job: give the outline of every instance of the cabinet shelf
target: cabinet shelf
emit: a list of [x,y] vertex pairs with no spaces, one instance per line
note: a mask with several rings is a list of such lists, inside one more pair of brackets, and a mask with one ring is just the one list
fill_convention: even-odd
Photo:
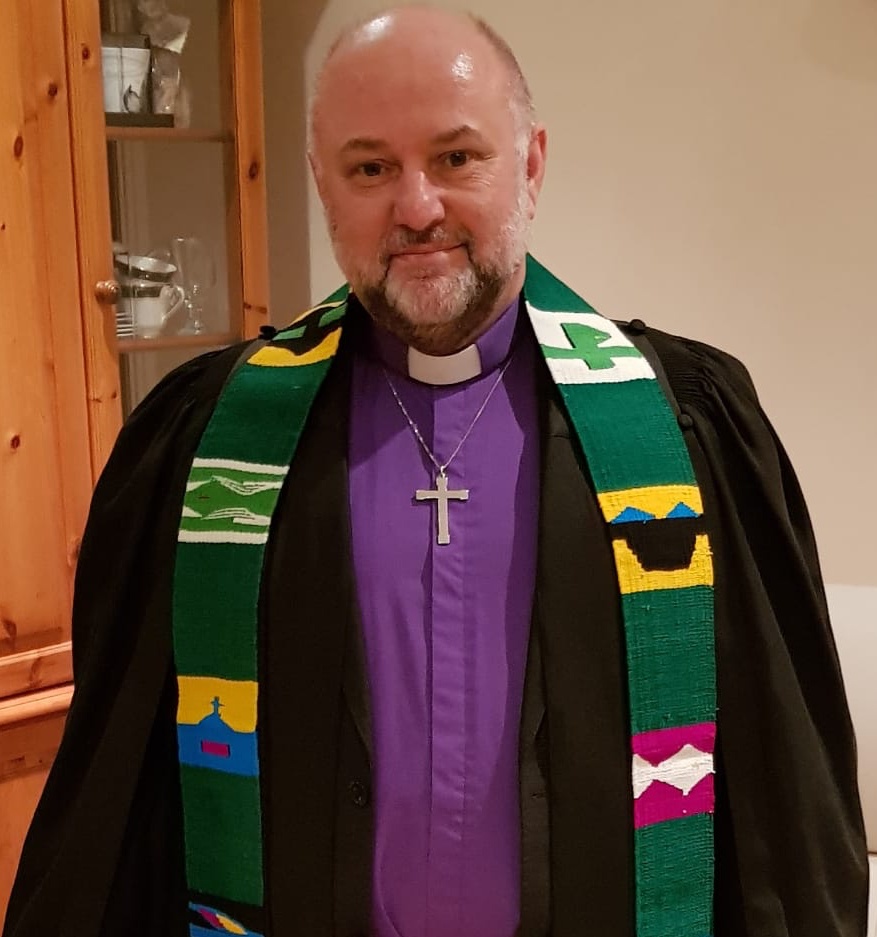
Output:
[[149,338],[127,338],[118,340],[118,351],[125,354],[144,352],[162,351],[172,349],[210,348],[228,345],[240,340],[238,335],[232,331],[221,333],[205,333],[194,335],[184,335]]
[[233,141],[233,132],[226,130],[216,130],[168,127],[112,126],[107,125],[106,130],[106,140],[111,141],[152,141],[185,143],[200,142],[211,142],[228,143]]

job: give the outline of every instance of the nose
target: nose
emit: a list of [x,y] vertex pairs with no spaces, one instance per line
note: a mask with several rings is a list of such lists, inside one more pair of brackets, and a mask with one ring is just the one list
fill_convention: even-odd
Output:
[[420,231],[426,230],[442,221],[445,214],[441,188],[433,183],[425,172],[419,170],[402,173],[399,178],[394,201],[394,221],[396,225],[405,226],[413,230]]

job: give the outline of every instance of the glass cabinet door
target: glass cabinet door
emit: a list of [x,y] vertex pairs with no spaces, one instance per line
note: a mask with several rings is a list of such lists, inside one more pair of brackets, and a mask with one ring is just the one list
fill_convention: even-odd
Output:
[[[101,68],[114,280],[116,284],[115,325],[123,416],[128,414],[166,373],[195,354],[238,341],[258,330],[258,317],[243,312],[258,306],[244,297],[245,281],[265,270],[265,244],[245,237],[247,225],[263,229],[264,203],[248,184],[262,171],[260,162],[246,165],[239,130],[243,118],[257,129],[261,149],[260,55],[245,38],[239,12],[245,3],[252,23],[252,0],[100,0]],[[248,76],[249,100],[240,77]],[[248,240],[249,256],[244,256],[243,241]]]

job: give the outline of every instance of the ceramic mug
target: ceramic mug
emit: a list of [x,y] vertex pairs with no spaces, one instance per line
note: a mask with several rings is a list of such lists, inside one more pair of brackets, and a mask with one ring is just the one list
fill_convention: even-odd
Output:
[[122,286],[122,295],[130,311],[134,336],[141,338],[155,338],[160,334],[169,318],[182,308],[186,298],[185,291],[179,286],[171,284],[162,285],[149,283],[135,286],[128,284]]
[[149,110],[145,94],[150,62],[150,48],[127,48],[103,45],[102,50],[102,65],[104,108],[106,112],[123,113],[137,113]]

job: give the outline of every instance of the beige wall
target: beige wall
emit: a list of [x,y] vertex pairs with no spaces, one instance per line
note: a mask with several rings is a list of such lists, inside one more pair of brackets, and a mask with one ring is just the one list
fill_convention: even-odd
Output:
[[[859,744],[859,779],[870,850],[877,854],[877,717],[877,684],[875,680],[875,664],[877,660],[877,588],[854,586],[834,585],[828,587],[829,605],[850,708]],[[873,890],[877,897],[877,883]],[[875,932],[868,937],[877,937]],[[877,927],[877,915],[874,920]]]
[[[877,525],[877,497],[866,494],[877,467],[877,377],[866,357],[877,344],[877,11],[873,0],[746,0],[705,3],[700,0],[543,0],[536,22],[533,3],[483,0],[471,6],[495,24],[517,50],[550,133],[549,170],[533,240],[533,251],[603,312],[618,318],[639,317],[654,325],[719,345],[743,358],[797,467],[814,518],[828,581],[877,586],[877,564],[862,532]],[[339,25],[375,7],[364,0],[310,0],[303,8],[278,0],[265,0],[266,84],[273,317],[281,322],[302,302],[322,297],[339,283],[313,189],[305,203],[303,148],[305,86]],[[310,233],[308,261],[303,258],[306,218]]]
[[[871,533],[877,526],[877,366],[871,363],[877,344],[877,11],[874,0],[665,0],[661,3],[629,0],[478,0],[467,7],[491,20],[516,49],[549,132],[549,169],[533,239],[533,252],[606,314],[619,318],[641,317],[650,324],[718,345],[744,359],[797,469],[814,518],[825,573],[830,589],[838,641],[860,742],[861,780],[873,849],[877,849],[877,699],[877,550]],[[276,323],[335,288],[342,279],[332,259],[317,198],[306,177],[303,155],[306,88],[338,27],[376,7],[364,0],[264,0],[272,316]]]
[[268,198],[271,319],[277,325],[283,324],[311,300],[311,257],[308,212],[308,176],[305,152],[306,104],[306,61],[326,0],[262,0],[263,20],[264,99]]

